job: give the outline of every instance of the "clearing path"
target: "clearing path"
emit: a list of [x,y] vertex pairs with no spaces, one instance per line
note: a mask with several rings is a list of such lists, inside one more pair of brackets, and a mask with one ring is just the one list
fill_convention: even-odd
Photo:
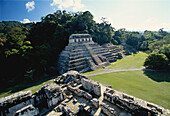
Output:
[[83,75],[86,76],[88,77],[89,76],[99,75],[107,73],[117,72],[124,71],[137,71],[144,70],[153,71],[150,69],[141,68],[137,68],[135,69],[109,69],[102,72],[98,72],[98,73]]

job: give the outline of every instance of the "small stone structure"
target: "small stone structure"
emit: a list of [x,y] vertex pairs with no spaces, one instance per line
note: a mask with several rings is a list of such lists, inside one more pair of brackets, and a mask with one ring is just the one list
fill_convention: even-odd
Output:
[[169,110],[152,103],[148,102],[142,100],[121,92],[114,90],[109,86],[106,86],[92,80],[91,80],[75,71],[70,71],[63,74],[55,79],[55,82],[58,84],[51,83],[44,86],[38,91],[33,94],[29,91],[24,92],[20,92],[4,98],[0,98],[0,112],[1,116],[35,116],[42,115],[55,116],[67,115],[69,116],[76,115],[80,116],[93,115],[105,116],[103,115],[112,116],[122,116],[120,115],[130,116],[134,115],[135,116],[163,116],[170,115],[170,111]]
[[17,111],[16,112],[15,116],[24,116],[22,115],[27,116],[38,116],[39,115],[39,111],[37,107],[36,109],[33,105],[29,105]]
[[70,70],[75,70],[79,72],[85,72],[91,70],[95,70],[101,68],[105,68],[103,67],[107,66],[111,64],[109,63],[114,61],[114,58],[111,52],[110,52],[105,48],[93,42],[92,37],[88,34],[72,34],[69,38],[69,43],[65,48],[60,54],[58,58],[57,64],[58,72],[62,74]]

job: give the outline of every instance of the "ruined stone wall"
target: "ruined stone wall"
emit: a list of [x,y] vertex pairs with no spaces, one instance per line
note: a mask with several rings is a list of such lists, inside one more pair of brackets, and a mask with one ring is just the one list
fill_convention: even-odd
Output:
[[7,116],[9,116],[14,115],[17,110],[21,109],[21,108],[31,104],[34,104],[34,101],[31,96],[32,96],[32,92],[31,91],[27,91],[25,92],[19,92],[15,94],[2,98],[0,98],[0,108],[1,114],[3,114]]
[[[7,97],[3,98],[0,99],[0,114],[3,116],[13,116],[17,113],[18,116],[25,114],[26,116],[31,114],[35,113],[35,107],[34,109],[32,106],[35,105],[40,104],[38,103],[44,102],[45,99],[49,108],[57,104],[58,102],[63,100],[63,96],[60,90],[59,86],[53,83],[51,83],[44,86],[38,91],[34,94],[32,96],[32,92],[31,91],[21,92],[17,93]],[[30,107],[32,108],[30,110]],[[28,107],[26,106],[30,106]]]
[[57,96],[52,97],[51,99],[47,99],[47,103],[49,108],[55,105],[59,102],[63,100],[63,97],[62,92],[60,95],[56,97]]
[[91,101],[93,105],[97,108],[99,108],[99,103],[98,99],[95,98],[94,97]]
[[105,114],[108,116],[114,116],[115,112],[114,108],[108,107],[110,106],[102,102],[100,105],[100,107],[104,113]]
[[39,110],[32,105],[29,105],[21,109],[16,112],[15,116],[38,116],[39,114]]
[[[150,114],[152,116],[159,114],[162,114],[163,112],[163,108],[155,104],[144,101],[137,98],[135,98],[132,96],[119,92],[119,96],[118,94],[114,94],[110,92],[109,93],[110,88],[108,89],[106,89],[108,90],[104,92],[104,99],[109,102],[116,105],[121,108],[129,112],[133,112],[137,113],[141,115],[141,113],[146,114]],[[143,101],[140,103],[136,101],[138,101]]]
[[73,87],[69,85],[67,88],[69,89],[67,90],[69,90],[77,95],[77,96],[87,98],[85,99],[91,100],[92,99],[92,95],[91,95],[88,93],[84,91],[77,88]]
[[16,105],[8,109],[9,113],[9,116],[12,114],[10,113],[15,114],[16,111],[28,105],[34,104],[34,100],[32,99],[30,99],[26,101]]
[[95,95],[100,96],[101,94],[101,85],[99,83],[89,79],[82,78],[81,81],[82,84],[84,89],[89,90],[87,91],[92,91]]
[[49,108],[57,104],[58,102],[63,100],[63,96],[61,92],[60,91],[60,87],[57,85],[53,83],[49,83],[51,84],[48,84],[42,87],[40,91],[37,92],[36,96],[36,100],[39,102],[43,101],[41,100],[45,98],[47,100],[47,104]]

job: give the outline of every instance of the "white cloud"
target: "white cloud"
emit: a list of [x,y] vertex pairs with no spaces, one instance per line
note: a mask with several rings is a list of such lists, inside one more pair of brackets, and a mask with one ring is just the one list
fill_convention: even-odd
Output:
[[52,1],[51,6],[55,6],[58,5],[58,8],[62,10],[62,9],[69,8],[71,7],[73,10],[74,11],[84,8],[84,6],[81,2],[81,0],[53,0],[53,3]]
[[35,9],[35,5],[34,7],[35,3],[33,0],[32,2],[28,2],[25,4],[26,8],[28,11],[29,12]]
[[52,6],[56,6],[55,5],[63,3],[62,2],[62,0],[53,0],[53,3],[49,4]]
[[81,4],[81,0],[74,0],[74,5],[73,9],[74,11],[84,8],[84,4]]
[[24,23],[30,23],[30,20],[28,19],[22,19],[24,20],[20,22]]

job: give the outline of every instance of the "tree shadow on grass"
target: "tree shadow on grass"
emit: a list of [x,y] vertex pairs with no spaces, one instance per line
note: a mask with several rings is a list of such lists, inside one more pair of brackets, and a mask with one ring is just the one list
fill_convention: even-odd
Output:
[[153,80],[159,82],[170,82],[170,72],[166,71],[146,71],[145,69],[144,74]]
[[48,77],[42,77],[41,79],[33,81],[28,81],[30,82],[25,81],[22,83],[17,84],[17,85],[6,88],[2,88],[4,89],[0,88],[0,94],[2,94],[7,93],[12,94],[16,92],[18,92],[31,87],[40,85],[41,84],[49,80],[56,78],[58,75],[54,76]]

